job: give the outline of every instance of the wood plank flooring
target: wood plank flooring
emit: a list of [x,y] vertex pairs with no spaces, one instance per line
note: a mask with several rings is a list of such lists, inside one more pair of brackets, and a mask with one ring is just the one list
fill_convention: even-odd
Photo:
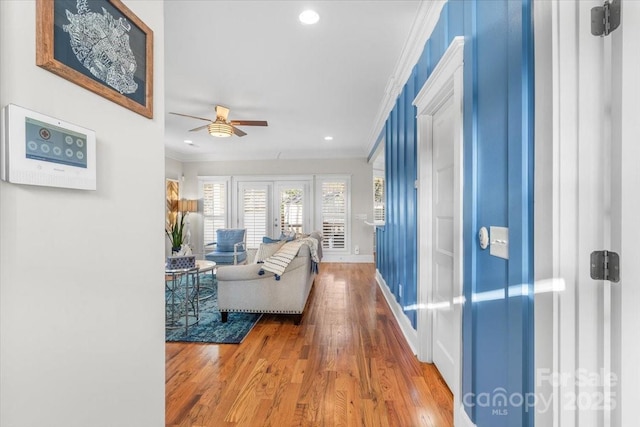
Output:
[[374,264],[322,264],[300,326],[294,326],[292,317],[265,315],[240,345],[166,343],[166,427],[203,426],[403,426],[452,426],[452,395],[434,366],[418,362],[407,344],[375,281]]

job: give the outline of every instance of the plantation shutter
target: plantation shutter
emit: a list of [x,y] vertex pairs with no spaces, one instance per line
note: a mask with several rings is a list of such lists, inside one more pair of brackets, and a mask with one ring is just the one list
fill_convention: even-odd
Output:
[[374,177],[374,222],[385,222],[385,182],[384,178],[380,177]]
[[341,180],[334,181],[325,181],[321,183],[322,203],[321,209],[323,241],[323,248],[332,249],[346,249],[346,225],[347,205],[346,194],[347,190],[346,182]]
[[258,248],[262,240],[263,236],[267,236],[268,192],[266,188],[245,188],[242,193],[243,213],[243,224],[247,231],[246,240],[248,248]]
[[296,188],[291,188],[289,189],[281,190],[280,197],[280,222],[282,231],[294,231],[297,233],[302,233],[303,229],[303,195],[304,193],[302,189]]
[[227,182],[203,182],[203,241],[205,245],[216,241],[216,230],[222,228],[228,228],[227,223],[228,212],[227,201]]

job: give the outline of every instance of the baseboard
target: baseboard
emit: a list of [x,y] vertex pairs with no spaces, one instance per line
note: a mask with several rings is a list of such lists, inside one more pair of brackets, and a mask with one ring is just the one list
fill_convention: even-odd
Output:
[[340,254],[323,254],[322,262],[333,263],[373,263],[374,259],[373,255],[362,255]]
[[400,304],[396,300],[394,296],[391,292],[385,281],[376,268],[376,280],[386,300],[388,305],[392,311],[405,338],[405,339],[411,348],[413,353],[417,355],[418,343],[418,337],[416,329],[414,329],[408,317],[404,313]]
[[464,409],[463,405],[459,404],[455,409],[454,414],[454,427],[475,427],[477,426],[473,423]]

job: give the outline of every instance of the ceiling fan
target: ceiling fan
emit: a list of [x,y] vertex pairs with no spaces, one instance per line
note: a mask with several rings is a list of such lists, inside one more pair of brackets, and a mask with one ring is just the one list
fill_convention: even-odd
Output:
[[245,120],[228,120],[229,109],[221,106],[216,106],[216,119],[214,120],[199,117],[180,113],[170,112],[170,114],[192,118],[206,121],[210,124],[200,126],[189,130],[190,132],[202,130],[206,128],[211,136],[220,137],[228,137],[234,134],[240,137],[247,135],[247,133],[237,128],[236,126],[268,126],[267,121]]

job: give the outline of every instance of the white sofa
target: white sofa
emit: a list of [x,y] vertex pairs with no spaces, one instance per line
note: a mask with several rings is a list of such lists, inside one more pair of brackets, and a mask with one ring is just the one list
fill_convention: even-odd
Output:
[[[221,267],[217,270],[218,292],[218,305],[222,318],[222,322],[226,322],[229,312],[275,313],[296,315],[294,322],[299,325],[312,286],[316,275],[317,265],[314,269],[308,245],[303,244],[295,257],[288,266],[278,281],[273,273],[269,272],[260,273],[262,264],[253,264]],[[318,233],[313,233],[309,236],[318,239],[318,257],[322,258],[322,236]]]

